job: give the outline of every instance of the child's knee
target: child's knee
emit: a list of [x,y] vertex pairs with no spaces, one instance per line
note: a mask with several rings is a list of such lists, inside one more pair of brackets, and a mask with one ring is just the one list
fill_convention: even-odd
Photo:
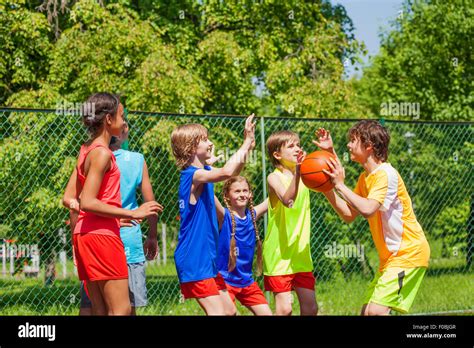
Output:
[[312,302],[310,303],[306,303],[301,306],[301,314],[304,315],[317,315],[318,311],[318,307],[316,302]]
[[223,310],[225,311],[225,315],[228,316],[236,316],[237,314],[236,308],[234,307],[227,307]]
[[369,316],[377,316],[388,315],[390,311],[390,309],[385,307],[379,306],[373,306],[369,305],[366,309],[364,314],[362,315]]
[[124,305],[122,306],[117,306],[113,308],[109,308],[108,313],[108,315],[113,316],[127,316],[131,315],[131,306],[129,305]]
[[277,309],[276,314],[279,315],[284,316],[288,316],[292,315],[292,308],[290,307],[285,307]]
[[292,307],[291,303],[280,303],[282,304],[278,304],[276,308],[276,315],[278,315],[287,316],[292,315]]

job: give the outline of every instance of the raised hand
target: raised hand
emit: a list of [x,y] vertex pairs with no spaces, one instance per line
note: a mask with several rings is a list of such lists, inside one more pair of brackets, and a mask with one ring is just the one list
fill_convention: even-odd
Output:
[[256,124],[253,120],[255,116],[253,112],[246,120],[245,122],[244,137],[244,141],[250,141],[251,143],[251,148],[252,150],[255,146],[255,130]]
[[312,142],[322,150],[333,152],[333,143],[332,138],[330,134],[330,131],[323,128],[319,128],[315,133],[316,136],[318,140],[313,140]]

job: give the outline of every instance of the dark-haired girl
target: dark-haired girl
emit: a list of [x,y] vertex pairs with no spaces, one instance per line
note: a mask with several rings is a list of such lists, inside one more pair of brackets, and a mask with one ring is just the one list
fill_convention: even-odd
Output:
[[120,173],[113,154],[109,147],[112,136],[119,136],[124,126],[124,109],[117,96],[107,93],[96,93],[88,98],[81,111],[83,122],[90,135],[90,139],[81,147],[76,167],[68,183],[63,199],[63,204],[71,209],[80,211],[73,233],[73,247],[77,263],[79,279],[85,281],[92,306],[92,315],[130,315],[131,310],[128,289],[128,272],[124,247],[120,237],[120,219],[139,220],[149,216],[156,215],[161,207],[154,201],[147,202],[135,210],[122,209],[120,193]]

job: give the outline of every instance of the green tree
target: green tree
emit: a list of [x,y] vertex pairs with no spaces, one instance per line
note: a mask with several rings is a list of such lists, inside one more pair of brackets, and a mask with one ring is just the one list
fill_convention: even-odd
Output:
[[[369,107],[375,115],[380,115],[384,103],[420,103],[420,118],[427,120],[472,120],[474,115],[472,109],[474,98],[474,68],[473,53],[474,9],[468,0],[415,0],[405,2],[403,11],[394,23],[393,30],[383,35],[380,51],[373,59],[363,73],[361,80],[356,84],[361,103]],[[407,115],[411,118],[415,115]]]

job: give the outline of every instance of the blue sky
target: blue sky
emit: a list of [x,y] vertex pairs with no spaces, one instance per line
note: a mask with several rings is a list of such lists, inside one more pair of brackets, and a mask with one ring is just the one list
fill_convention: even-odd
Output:
[[[399,11],[402,7],[403,0],[330,0],[334,4],[340,4],[344,6],[348,15],[352,20],[355,28],[354,32],[357,40],[365,42],[369,55],[363,58],[366,63],[370,56],[377,54],[380,46],[379,33],[383,27],[386,31],[390,26],[390,21],[394,20],[397,16]],[[355,71],[353,66],[347,66],[346,71],[349,77],[354,75],[360,75],[360,72]]]

